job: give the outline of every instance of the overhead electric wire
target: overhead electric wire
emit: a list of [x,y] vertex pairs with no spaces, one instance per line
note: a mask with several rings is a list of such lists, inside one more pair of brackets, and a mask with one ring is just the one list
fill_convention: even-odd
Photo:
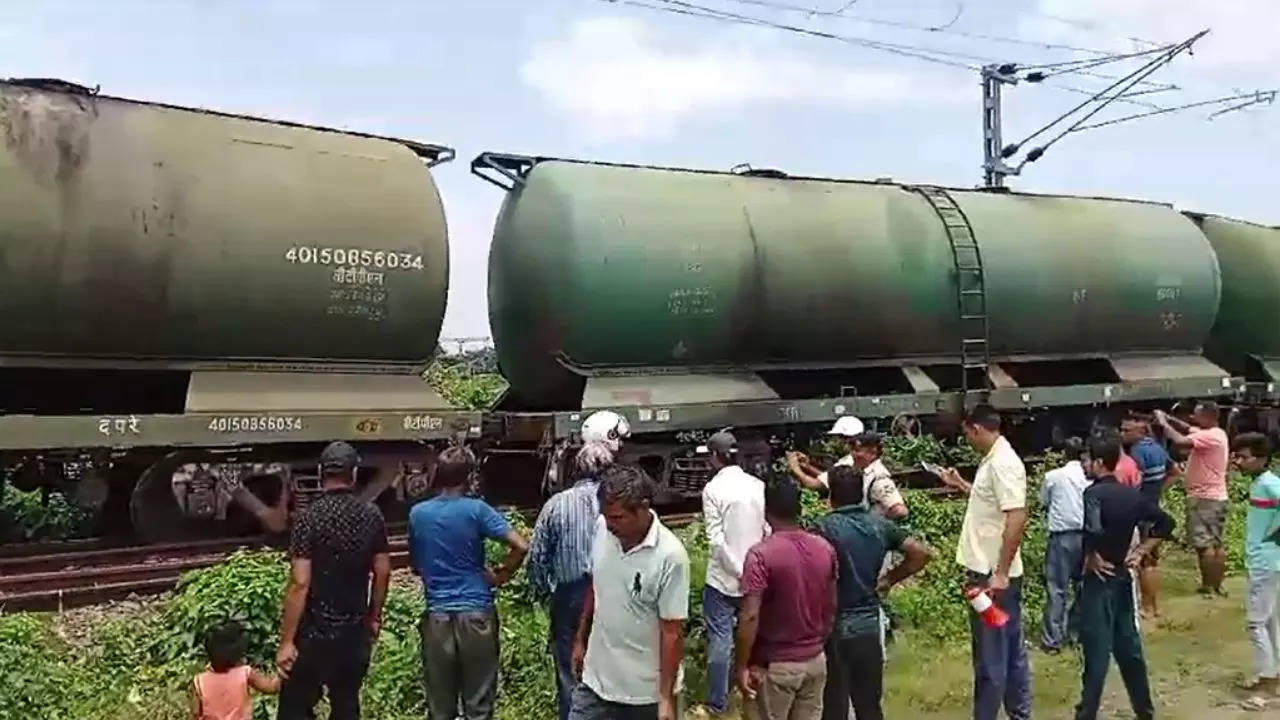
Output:
[[740,24],[772,28],[797,34],[828,39],[939,64],[970,70],[979,70],[981,66],[950,59],[948,56],[989,62],[987,58],[896,43],[878,41],[867,38],[811,29],[717,9],[682,0],[599,0],[610,4],[635,6],[647,9],[718,20]]
[[1098,55],[1109,55],[1107,51],[1046,41],[1033,40],[951,29],[950,25],[954,23],[957,18],[944,25],[933,26],[923,25],[864,15],[850,15],[840,11],[817,11],[813,8],[775,0],[727,0],[740,4],[756,6],[782,11],[800,13],[825,17],[835,17],[912,31],[947,34],[960,37],[1041,48],[1077,52],[1086,52]]
[[[1090,99],[1084,101],[1060,115],[1049,123],[1012,146],[1019,147],[1034,139],[1094,102],[1102,101],[1101,105],[1090,113],[1087,117],[1091,116],[1107,104],[1105,95],[1124,83],[1136,77],[1140,79],[1167,63],[1201,37],[1209,31],[1205,30],[1199,33],[1169,50],[1165,51],[1164,56],[1151,61],[1096,94]],[[1117,96],[1123,95],[1121,91]]]
[[1274,102],[1277,93],[1276,89],[1269,91],[1257,91],[1214,99],[1195,102],[1173,107],[1162,108],[1148,112],[1134,114],[1076,127],[1070,132],[1081,132],[1087,130],[1099,128],[1132,120],[1194,108],[1240,100],[1246,101],[1211,114],[1210,119],[1223,114],[1258,104]]
[[[1083,120],[1093,116],[1104,107],[1112,103],[1121,103],[1147,108],[1153,112],[1136,114],[1134,118],[1228,101],[1236,97],[1169,107],[1136,99],[1132,96],[1183,89],[1176,84],[1151,82],[1145,78],[1204,35],[1206,30],[1186,42],[1146,50],[1063,62],[1032,65],[1015,65],[1019,69],[1069,68],[1058,72],[1046,73],[1043,80],[1070,73],[1116,80],[1101,91],[1045,82],[1047,87],[1067,92],[1088,95],[1088,99],[1023,140],[1020,146],[1040,135],[1090,104],[1098,101],[1099,107],[1087,114]],[[981,70],[980,66],[947,58],[959,58],[993,64],[1000,62],[992,58],[931,48],[874,40],[863,37],[807,28],[703,5],[685,0],[600,0],[605,2],[694,17],[780,30],[802,35],[827,39],[967,70]],[[1121,77],[1084,72],[1089,67],[1171,51],[1180,48],[1168,57]],[[770,0],[730,0],[742,4],[800,11],[802,7]],[[851,2],[836,11],[817,11],[818,14],[856,19],[842,14],[842,10],[855,4]],[[1129,85],[1114,94],[1107,94],[1131,79]],[[1062,136],[1058,136],[1039,149],[1041,153]],[[1084,52],[1101,53],[1091,49],[1069,48]],[[1137,85],[1149,85],[1150,89],[1134,90]],[[1073,125],[1069,132],[1079,128]]]
[[[1091,67],[1154,52],[1120,54],[1108,53],[1102,50],[976,33],[948,29],[959,15],[943,26],[926,26],[868,16],[844,14],[843,10],[829,11],[773,0],[726,0],[739,4],[809,15],[845,19],[914,31],[947,34],[962,37],[995,41],[1021,45],[1092,53],[1098,57],[1078,59],[1060,64],[1089,63],[1082,68],[1070,72],[1084,76],[1107,80],[1117,80],[1118,76],[1086,71]],[[862,38],[867,41],[902,48],[912,48],[916,51],[992,64],[1002,62],[989,57],[931,48],[923,48]],[[778,28],[780,24],[764,18],[743,15],[707,6],[699,6],[706,14],[699,14],[700,17],[716,17]],[[1173,89],[1178,87],[1172,84],[1151,82],[1146,84]],[[1056,67],[1058,63],[1025,67],[1031,68]],[[795,31],[809,29],[786,25],[782,28]],[[649,4],[644,4],[651,9],[662,9]],[[688,6],[692,3],[681,2],[677,5]],[[664,0],[656,0],[666,5],[672,4]],[[626,0],[604,0],[609,3]],[[680,14],[694,14],[689,11]],[[818,34],[824,31],[811,31]]]
[[1053,127],[1091,102],[1098,101],[1098,106],[1087,113],[1047,142],[1029,152],[1022,165],[1037,160],[1052,146],[1068,134],[1076,131],[1089,119],[1112,103],[1106,98],[1106,94],[1124,83],[1129,83],[1116,94],[1121,96],[1143,79],[1173,60],[1178,55],[1187,50],[1197,41],[1210,31],[1206,29],[1169,49],[1163,56],[1154,59],[1121,80],[1104,90],[1093,100],[1086,101],[1061,116],[1012,147],[1016,149]]

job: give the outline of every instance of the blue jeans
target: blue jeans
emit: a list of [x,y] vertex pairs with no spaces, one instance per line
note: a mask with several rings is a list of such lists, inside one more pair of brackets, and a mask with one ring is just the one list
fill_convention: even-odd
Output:
[[586,576],[579,580],[568,583],[558,584],[551,597],[549,646],[555,663],[557,698],[559,720],[567,720],[570,711],[573,691],[576,684],[572,664],[572,651],[575,634],[580,622],[586,592],[590,584],[590,577]]
[[1050,532],[1045,563],[1047,599],[1044,609],[1042,645],[1046,648],[1059,649],[1071,642],[1079,634],[1079,598],[1083,559],[1083,533],[1079,531]]
[[728,709],[731,670],[733,661],[734,631],[741,602],[740,598],[728,596],[707,584],[703,593],[703,616],[708,645],[708,704],[711,710],[720,713]]
[[[971,628],[974,683],[973,720],[996,720],[1002,705],[1009,720],[1028,720],[1031,716],[1030,666],[1024,642],[1022,623],[1021,600],[1022,578],[1013,578],[997,604],[1009,615],[1009,622],[1001,628],[991,628],[984,624],[976,613],[969,611]],[[969,573],[969,582],[985,585],[988,576]]]

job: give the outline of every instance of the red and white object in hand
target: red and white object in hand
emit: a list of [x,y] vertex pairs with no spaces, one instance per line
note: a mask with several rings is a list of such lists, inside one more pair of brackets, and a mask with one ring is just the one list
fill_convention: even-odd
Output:
[[993,629],[1002,627],[1008,623],[1010,616],[994,602],[987,591],[979,587],[972,587],[966,590],[965,595],[971,607],[985,625]]

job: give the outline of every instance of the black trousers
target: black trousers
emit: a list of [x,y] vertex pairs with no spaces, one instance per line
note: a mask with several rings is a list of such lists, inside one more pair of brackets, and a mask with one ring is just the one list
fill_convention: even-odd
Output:
[[310,720],[315,717],[314,708],[325,688],[329,692],[330,720],[360,720],[359,694],[370,660],[371,643],[367,629],[362,625],[343,630],[328,638],[308,638],[298,641],[298,656],[288,678],[283,682],[279,698],[277,720]]
[[882,704],[884,657],[879,632],[835,640],[829,640],[825,648],[828,671],[823,701],[823,720],[847,720],[850,704],[853,709],[855,720],[883,720]]
[[1129,696],[1134,715],[1140,720],[1150,720],[1155,714],[1146,664],[1134,610],[1132,578],[1127,569],[1119,566],[1114,577],[1102,579],[1092,575],[1085,575],[1080,597],[1082,619],[1080,639],[1084,657],[1081,700],[1076,710],[1076,720],[1093,720],[1097,717],[1111,658],[1114,657]]

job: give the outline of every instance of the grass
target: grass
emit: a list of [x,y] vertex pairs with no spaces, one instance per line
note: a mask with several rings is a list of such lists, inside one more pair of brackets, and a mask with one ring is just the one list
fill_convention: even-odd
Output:
[[[1244,579],[1239,575],[1228,580],[1229,599],[1204,599],[1194,593],[1198,578],[1193,555],[1171,546],[1164,549],[1162,618],[1156,623],[1143,623],[1144,646],[1159,718],[1166,720],[1239,720],[1280,715],[1277,703],[1266,713],[1249,712],[1238,707],[1245,696],[1232,688],[1249,669],[1251,654],[1244,628]],[[886,676],[884,708],[887,717],[927,720],[962,720],[970,717],[972,675],[968,643],[943,643],[902,633],[892,650]],[[1081,659],[1074,652],[1051,656],[1032,650],[1034,709],[1036,718],[1071,718],[1080,692]],[[1123,686],[1114,665],[1108,677],[1101,718],[1133,718]]]

